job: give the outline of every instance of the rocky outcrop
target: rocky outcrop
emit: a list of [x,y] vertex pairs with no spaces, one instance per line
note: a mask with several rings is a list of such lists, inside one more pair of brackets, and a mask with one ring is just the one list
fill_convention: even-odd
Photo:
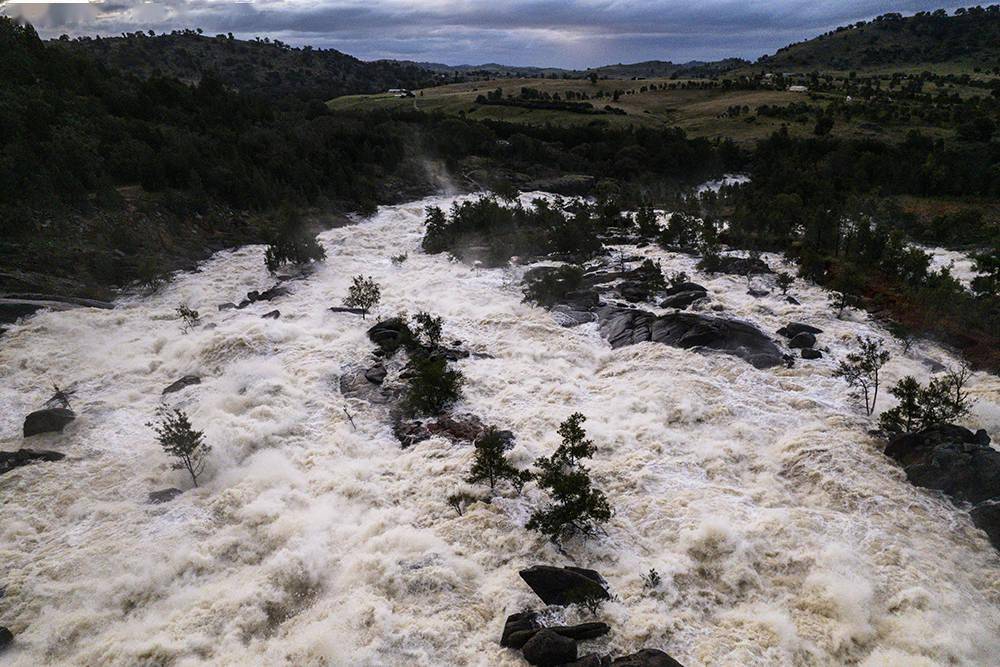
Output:
[[536,565],[520,571],[519,575],[544,603],[563,606],[590,600],[605,600],[610,598],[603,579],[596,571],[577,567],[560,567],[541,565]]
[[1000,452],[990,447],[990,438],[983,429],[974,433],[968,429],[953,424],[937,424],[917,432],[902,434],[892,438],[884,453],[902,465],[908,479],[915,485],[943,492],[957,502],[967,502],[973,505],[970,513],[976,525],[986,531],[995,547],[1000,548],[1000,510],[997,505],[1000,501]]
[[328,310],[335,313],[346,313],[358,315],[365,315],[366,311],[360,308],[344,307],[329,307]]
[[577,646],[574,640],[566,637],[547,629],[541,629],[522,646],[522,655],[529,664],[539,667],[556,667],[577,660]]
[[59,407],[61,408],[46,408],[30,413],[25,419],[23,426],[23,434],[25,438],[40,434],[52,432],[60,432],[71,422],[75,419],[75,414],[71,409]]
[[19,318],[31,315],[40,310],[46,309],[59,311],[82,307],[105,309],[114,309],[114,304],[102,301],[72,297],[67,297],[39,294],[12,294],[0,296],[0,323],[9,324],[16,322]]
[[375,324],[367,332],[368,338],[378,347],[378,353],[384,356],[392,356],[399,348],[409,344],[413,341],[413,334],[404,320],[398,317],[394,317]]
[[[485,431],[485,427],[479,418],[474,415],[444,415],[435,419],[398,421],[394,426],[394,433],[404,449],[436,436],[446,437],[454,442],[473,442]],[[510,440],[514,440],[511,432],[501,432],[502,435],[509,435]]]
[[189,386],[201,384],[201,379],[199,376],[191,375],[186,375],[171,384],[162,390],[162,395],[164,395],[177,392]]
[[171,501],[183,493],[182,490],[175,488],[169,488],[148,493],[147,503],[152,504],[159,504],[166,503]]
[[685,349],[700,348],[713,350],[740,357],[758,368],[768,368],[783,364],[782,353],[770,338],[754,326],[746,322],[719,317],[683,312],[677,312],[659,316],[641,310],[606,307],[598,310],[598,318],[601,332],[614,348],[651,341]]
[[262,292],[257,290],[253,290],[247,293],[245,299],[241,301],[237,308],[242,309],[260,301],[269,301],[290,294],[289,288],[280,285],[276,285]]
[[801,332],[792,337],[788,344],[791,349],[799,349],[812,348],[816,343],[816,338],[814,334],[807,332]]
[[544,628],[538,627],[514,631],[502,638],[501,645],[513,648],[520,648],[536,634],[543,629],[551,631],[576,641],[595,639],[610,632],[610,626],[602,622],[588,622],[571,626],[549,626]]
[[541,626],[538,620],[538,613],[534,611],[526,611],[509,615],[505,622],[501,638],[500,645],[504,647],[513,648],[519,648],[523,643],[515,647],[511,642],[510,638],[517,633],[530,632],[539,629]]
[[16,468],[40,461],[45,462],[55,462],[63,459],[65,455],[61,453],[53,451],[28,449],[23,448],[13,452],[4,452],[0,451],[0,474],[6,473]]

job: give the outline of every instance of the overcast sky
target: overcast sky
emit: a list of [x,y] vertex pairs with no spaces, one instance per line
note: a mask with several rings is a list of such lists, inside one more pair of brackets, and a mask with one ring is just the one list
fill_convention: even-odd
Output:
[[114,35],[125,31],[203,28],[206,34],[233,32],[238,37],[270,36],[292,44],[335,48],[363,59],[391,58],[459,64],[498,63],[576,68],[648,60],[712,60],[730,56],[752,59],[792,42],[802,40],[836,27],[891,11],[907,14],[922,10],[965,5],[939,2],[859,0],[257,0],[241,2],[230,0],[109,0],[101,2],[18,3],[0,0],[3,12],[28,18],[44,37],[86,34]]

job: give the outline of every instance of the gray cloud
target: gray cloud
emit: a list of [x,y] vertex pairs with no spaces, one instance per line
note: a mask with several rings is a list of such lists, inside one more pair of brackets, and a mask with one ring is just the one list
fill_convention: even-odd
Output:
[[517,65],[546,65],[580,67],[655,59],[681,61],[739,56],[751,59],[832,28],[890,11],[911,12],[937,8],[941,2],[860,0],[821,2],[812,0],[510,0],[256,0],[247,3],[226,0],[115,0],[92,4],[5,4],[0,11],[30,19],[44,36],[98,34],[200,27],[208,34],[232,32],[240,37],[269,36],[293,44],[335,48],[365,59],[396,58],[444,62],[453,64],[495,62]]

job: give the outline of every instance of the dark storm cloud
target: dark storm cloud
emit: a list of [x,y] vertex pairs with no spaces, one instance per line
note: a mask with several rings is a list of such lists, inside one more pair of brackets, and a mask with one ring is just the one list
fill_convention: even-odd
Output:
[[835,27],[890,11],[909,13],[944,6],[940,2],[855,0],[822,3],[816,0],[777,0],[765,2],[748,0],[510,0],[257,0],[250,2],[211,0],[121,1],[94,4],[6,5],[4,12],[29,17],[44,35],[100,33],[107,34],[150,29],[160,31],[199,26],[209,34],[231,32],[243,37],[270,36],[291,43],[337,48],[363,58],[400,58],[457,63],[495,62],[579,67],[654,59],[681,61],[736,56],[752,58]]

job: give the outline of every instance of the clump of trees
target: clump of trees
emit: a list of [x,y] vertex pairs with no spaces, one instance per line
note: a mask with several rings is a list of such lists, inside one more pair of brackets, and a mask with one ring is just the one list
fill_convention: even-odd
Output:
[[584,270],[576,265],[564,265],[551,269],[547,267],[543,270],[530,273],[525,276],[525,285],[523,290],[525,302],[532,302],[544,307],[551,307],[562,302],[568,294],[581,288],[583,284]]
[[551,501],[548,505],[533,512],[527,524],[528,529],[540,532],[556,542],[575,535],[592,536],[602,530],[602,524],[611,518],[612,510],[604,493],[592,487],[589,471],[581,462],[592,457],[597,447],[588,439],[582,426],[586,418],[580,413],[574,413],[560,425],[558,432],[563,441],[551,456],[537,459],[535,465],[539,470],[535,477],[538,485],[548,493]]
[[313,236],[309,234],[300,216],[289,208],[282,212],[282,218],[265,252],[265,264],[270,273],[275,273],[283,265],[287,263],[300,264],[316,261],[322,261],[326,256],[325,250]]
[[407,383],[402,402],[403,411],[410,417],[439,415],[460,398],[464,378],[459,370],[450,368],[447,360],[443,355],[433,354],[417,354],[412,357],[404,374]]
[[343,301],[344,305],[349,308],[356,308],[361,310],[363,319],[366,319],[368,313],[380,302],[381,296],[381,289],[377,282],[371,277],[366,277],[359,275],[353,278],[352,284],[349,289],[348,294]]
[[970,367],[964,364],[958,368],[949,369],[943,376],[933,378],[925,388],[913,376],[906,376],[890,389],[889,393],[897,399],[898,405],[880,415],[880,428],[889,433],[902,433],[916,431],[938,423],[952,422],[968,415],[975,401],[968,393],[967,385],[972,373]]
[[493,492],[499,482],[504,481],[509,483],[519,494],[525,485],[533,477],[530,471],[517,469],[507,458],[506,453],[513,445],[512,439],[499,431],[494,427],[490,427],[475,441],[475,452],[471,469],[466,481],[470,483],[487,483]]
[[874,411],[880,384],[880,370],[888,361],[891,355],[884,348],[883,340],[869,337],[856,336],[858,349],[848,354],[845,359],[841,361],[834,372],[834,376],[843,378],[858,397],[862,399],[867,413],[869,417]]
[[204,440],[204,433],[194,429],[187,414],[181,409],[171,409],[161,406],[157,411],[157,421],[148,424],[155,432],[159,443],[164,452],[173,459],[172,468],[178,470],[186,470],[190,476],[194,486],[198,487],[198,479],[204,470],[211,447]]

